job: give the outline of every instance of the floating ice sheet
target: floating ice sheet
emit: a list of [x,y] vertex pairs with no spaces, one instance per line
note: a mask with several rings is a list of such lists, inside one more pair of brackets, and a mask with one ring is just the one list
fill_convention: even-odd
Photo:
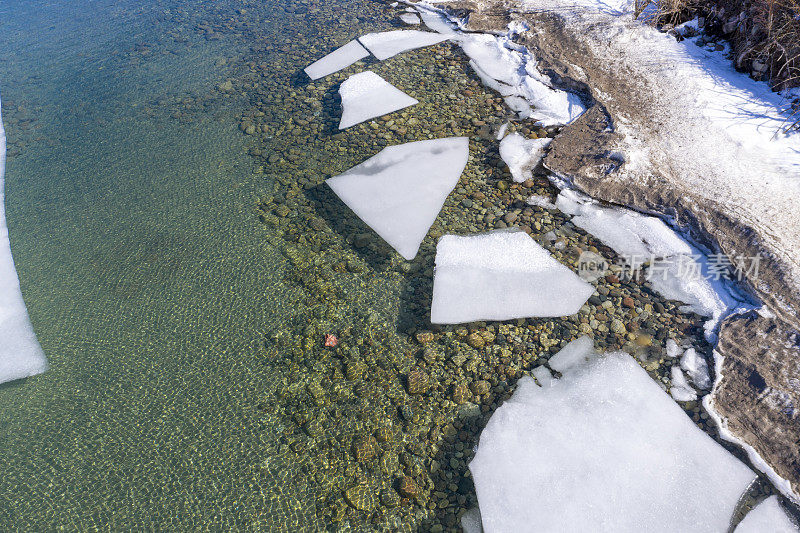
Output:
[[373,157],[342,174],[326,181],[333,191],[370,227],[405,258],[410,260],[415,256],[424,237],[437,216],[447,196],[456,185],[468,159],[468,137],[453,137],[449,138],[420,141],[387,147]]
[[528,317],[555,317],[575,314],[594,292],[594,288],[552,257],[525,232],[496,232],[466,236],[445,235],[439,241],[437,247],[431,315],[431,323],[446,324],[464,323],[480,320],[503,320]]
[[735,529],[735,533],[800,533],[800,527],[792,521],[783,509],[782,509],[776,496],[770,496],[748,513]]
[[378,59],[382,61],[402,52],[418,48],[429,46],[446,40],[448,37],[442,34],[417,30],[395,30],[391,31],[367,34],[359,38],[360,43],[365,47]]
[[307,75],[313,80],[321,78],[345,68],[359,60],[368,56],[369,52],[354,39],[346,44],[313,63],[304,69]]
[[488,533],[541,531],[644,532],[726,532],[738,499],[756,477],[752,471],[693,424],[689,418],[627,353],[613,353],[593,358],[587,352],[588,363],[571,366],[548,387],[539,388],[531,378],[522,378],[513,397],[498,408],[481,434],[476,455],[470,466],[475,484],[484,531]]
[[539,164],[543,157],[545,150],[552,140],[548,138],[540,139],[528,139],[518,133],[513,133],[504,138],[500,141],[499,149],[500,156],[508,166],[515,182],[521,183],[528,179],[532,178],[532,171]]
[[419,16],[415,13],[407,12],[408,13],[403,13],[399,16],[400,20],[406,24],[411,25],[420,25],[420,20]]
[[47,368],[47,361],[33,331],[23,299],[10,248],[9,234],[5,219],[4,176],[6,153],[6,138],[0,113],[0,383],[23,378],[44,372]]
[[409,96],[387,82],[378,75],[370,71],[366,71],[351,76],[343,82],[339,90],[342,102],[343,111],[339,129],[345,129],[359,123],[417,104],[417,100]]

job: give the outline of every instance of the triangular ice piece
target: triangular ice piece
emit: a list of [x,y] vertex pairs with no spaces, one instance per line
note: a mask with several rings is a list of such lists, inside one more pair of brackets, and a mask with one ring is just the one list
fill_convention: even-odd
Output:
[[346,44],[313,63],[304,69],[307,75],[313,80],[321,78],[345,68],[359,60],[368,56],[369,52],[354,39]]
[[575,314],[593,293],[594,288],[552,257],[549,253],[523,231],[509,232],[505,231],[466,236],[445,235],[438,241],[431,313],[431,323],[452,324],[484,320],[502,320],[530,317],[557,317]]
[[359,38],[359,41],[378,59],[382,61],[402,52],[435,44],[448,39],[448,36],[437,33],[428,32],[416,30],[396,30],[387,32],[369,33]]
[[0,115],[0,383],[23,378],[43,372],[47,369],[47,361],[34,333],[22,296],[19,282],[10,248],[9,235],[5,219],[4,204],[4,172],[6,152],[6,138]]
[[520,378],[514,395],[494,412],[480,437],[475,457],[469,466],[475,485],[484,532],[585,532],[612,533],[673,532],[711,533],[726,532],[738,501],[755,477],[755,473],[701,430],[628,353],[618,352],[595,357],[591,343],[585,344],[583,362],[565,369],[562,377],[541,388],[529,377]]
[[449,138],[420,141],[387,147],[371,158],[342,174],[326,180],[331,189],[371,228],[407,260],[414,258],[424,237],[440,211],[445,200],[457,183],[468,160],[468,137],[453,137]]
[[418,101],[404,93],[370,70],[350,76],[340,87],[339,92],[341,97],[343,110],[339,128],[341,130],[370,119],[384,115],[418,103]]

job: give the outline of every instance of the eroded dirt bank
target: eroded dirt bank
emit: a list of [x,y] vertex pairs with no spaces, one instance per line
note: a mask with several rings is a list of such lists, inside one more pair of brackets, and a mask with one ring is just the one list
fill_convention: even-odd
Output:
[[[681,113],[681,109],[671,109],[664,91],[655,90],[648,78],[616,58],[603,15],[594,13],[583,20],[567,10],[533,8],[503,1],[448,3],[447,8],[468,19],[467,30],[495,32],[505,30],[511,21],[522,21],[531,29],[519,35],[519,42],[527,47],[539,61],[539,68],[564,85],[582,93],[591,107],[581,118],[562,130],[552,144],[544,165],[558,175],[570,179],[576,187],[598,199],[672,217],[682,227],[690,231],[696,239],[732,258],[761,256],[758,274],[751,273],[743,287],[764,303],[764,312],[730,316],[720,326],[717,353],[723,357],[721,376],[708,403],[726,421],[728,432],[755,450],[779,476],[788,481],[781,488],[798,502],[800,491],[800,346],[798,341],[800,298],[800,261],[795,246],[800,243],[800,227],[789,209],[799,212],[793,194],[776,194],[771,208],[759,211],[759,203],[748,198],[780,190],[780,183],[773,180],[760,191],[758,180],[750,179],[739,188],[736,175],[730,176],[730,169],[745,173],[749,169],[718,164],[716,147],[702,142],[708,139],[702,131],[674,131],[686,123],[686,117],[672,121],[669,113]],[[645,146],[646,159],[639,156],[634,162],[624,153],[633,146]],[[670,64],[664,64],[664,76],[671,76]]]

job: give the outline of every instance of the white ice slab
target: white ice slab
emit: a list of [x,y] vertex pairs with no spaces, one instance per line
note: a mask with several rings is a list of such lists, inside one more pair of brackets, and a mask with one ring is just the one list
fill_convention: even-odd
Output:
[[748,513],[735,529],[735,533],[800,533],[800,527],[792,521],[783,509],[782,509],[776,496],[770,496]]
[[448,138],[420,141],[387,147],[368,160],[340,175],[326,180],[331,189],[370,227],[406,259],[414,259],[422,241],[438,214],[447,196],[456,185],[468,160],[468,137],[452,137]]
[[420,17],[415,13],[406,12],[408,13],[403,13],[399,16],[400,20],[406,24],[411,25],[420,25]]
[[342,101],[343,112],[339,127],[340,131],[359,123],[417,104],[417,100],[409,96],[384,80],[378,75],[370,71],[366,71],[351,76],[343,82],[339,90]]
[[429,46],[446,40],[448,37],[442,34],[417,30],[394,30],[391,31],[367,34],[359,38],[360,43],[365,47],[378,59],[382,61],[408,50]]
[[552,257],[549,253],[524,232],[493,232],[484,234],[465,236],[445,235],[438,241],[431,313],[431,323],[446,324],[463,323],[480,320],[503,320],[528,317],[555,317],[575,314],[594,292],[594,288]]
[[10,248],[9,233],[5,218],[4,175],[6,152],[6,137],[2,122],[2,115],[0,111],[0,383],[23,378],[44,372],[47,368],[47,361],[34,333],[22,296],[19,282]]
[[346,44],[313,63],[304,69],[307,75],[313,80],[321,78],[345,68],[359,60],[368,56],[369,52],[354,39]]
[[726,531],[739,498],[756,476],[753,472],[698,428],[673,401],[628,354],[614,353],[596,358],[589,357],[589,364],[573,366],[548,387],[541,388],[530,378],[522,378],[513,397],[496,410],[480,437],[477,453],[470,465],[485,532],[602,532],[625,533],[690,531],[694,533]]
[[532,172],[534,168],[538,165],[544,156],[546,147],[550,144],[551,139],[547,138],[541,139],[528,139],[518,133],[512,133],[501,140],[499,147],[499,153],[504,162],[508,165],[514,181],[520,183],[533,177]]

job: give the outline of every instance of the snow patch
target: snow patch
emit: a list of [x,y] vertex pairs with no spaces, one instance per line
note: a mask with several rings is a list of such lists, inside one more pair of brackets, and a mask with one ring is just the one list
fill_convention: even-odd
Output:
[[343,111],[339,126],[341,130],[371,119],[417,104],[418,100],[411,97],[387,82],[378,75],[370,71],[366,71],[351,76],[341,84],[339,91],[341,97]]
[[726,532],[739,498],[756,477],[752,471],[697,427],[674,402],[627,353],[611,353],[601,357],[591,357],[587,343],[586,364],[569,367],[561,378],[542,389],[529,376],[521,379],[513,396],[495,411],[481,435],[477,452],[470,466],[475,484],[484,529],[487,533],[516,531],[701,532]]
[[486,86],[496,91],[504,98],[507,105],[522,119],[532,119],[538,121],[544,126],[566,124],[572,121],[585,111],[584,105],[576,94],[556,89],[549,78],[538,71],[536,59],[523,47],[516,44],[512,41],[513,34],[523,29],[516,25],[510,25],[509,31],[502,35],[492,35],[480,33],[462,33],[457,31],[458,24],[449,19],[441,12],[430,6],[416,5],[421,17],[429,28],[446,36],[459,44],[470,59],[470,65]]
[[313,63],[304,69],[306,73],[313,81],[343,69],[368,56],[370,53],[355,40],[353,40]]
[[37,340],[24,303],[10,247],[9,232],[5,217],[4,177],[6,154],[6,137],[2,121],[2,114],[0,110],[0,383],[20,379],[38,374],[47,370],[47,360]]
[[504,320],[529,317],[555,317],[575,314],[594,292],[594,288],[556,260],[527,234],[519,231],[506,231],[466,236],[445,235],[438,241],[436,252],[431,323],[452,324],[484,320]]
[[453,137],[421,141],[386,147],[376,155],[340,175],[331,178],[325,181],[345,204],[403,257],[409,260],[415,257],[422,241],[438,214],[446,198],[456,185],[467,162],[469,154],[468,137]]

